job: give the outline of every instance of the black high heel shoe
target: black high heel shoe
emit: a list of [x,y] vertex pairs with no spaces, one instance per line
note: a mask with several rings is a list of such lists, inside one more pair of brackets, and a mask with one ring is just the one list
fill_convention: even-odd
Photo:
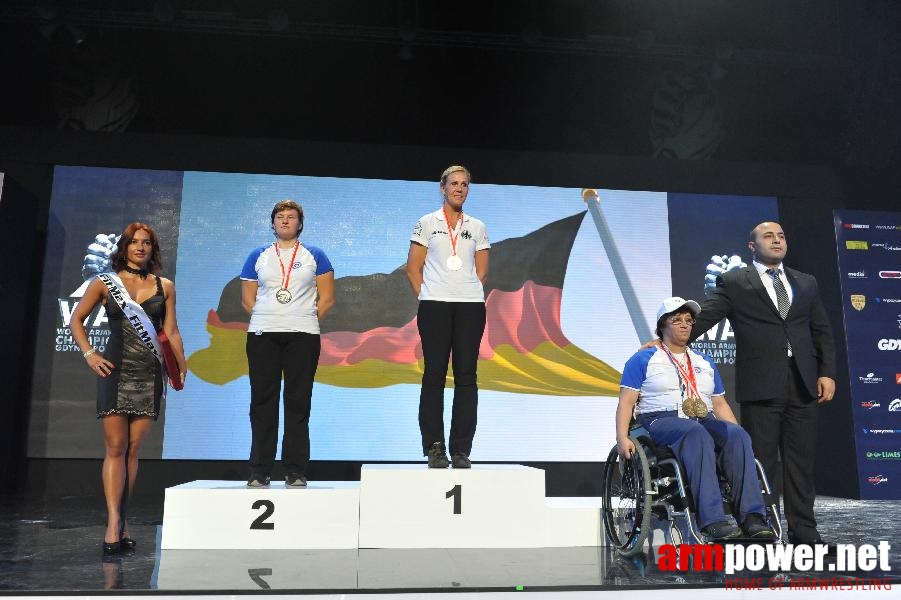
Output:
[[108,543],[104,541],[102,543],[102,552],[103,556],[111,556],[119,554],[121,550],[121,542]]
[[135,550],[136,546],[136,541],[133,539],[125,536],[121,537],[119,544],[121,551],[131,551]]

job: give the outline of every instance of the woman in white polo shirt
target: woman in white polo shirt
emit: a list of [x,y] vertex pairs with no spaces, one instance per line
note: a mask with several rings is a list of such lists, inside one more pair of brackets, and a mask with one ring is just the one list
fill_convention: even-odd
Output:
[[251,390],[250,418],[252,433],[248,487],[268,487],[276,453],[279,410],[279,392],[283,376],[285,409],[282,460],[288,487],[306,487],[306,470],[310,456],[309,421],[313,384],[320,353],[320,334],[319,321],[334,305],[334,271],[326,255],[319,248],[301,244],[298,236],[303,229],[304,216],[302,207],[289,199],[275,204],[270,215],[276,241],[253,251],[246,261],[240,277],[242,281],[242,304],[251,316],[248,326],[246,349]]
[[483,284],[488,274],[490,244],[484,223],[462,211],[472,177],[464,166],[450,166],[440,177],[440,191],[444,200],[441,208],[422,217],[414,227],[406,270],[414,292],[419,300],[417,319],[423,353],[424,367],[419,409],[419,420],[422,439],[423,455],[428,457],[428,468],[447,468],[449,463],[444,440],[443,397],[449,358],[453,357],[454,394],[449,444],[453,468],[470,468],[470,455],[477,422],[477,360],[486,318]]

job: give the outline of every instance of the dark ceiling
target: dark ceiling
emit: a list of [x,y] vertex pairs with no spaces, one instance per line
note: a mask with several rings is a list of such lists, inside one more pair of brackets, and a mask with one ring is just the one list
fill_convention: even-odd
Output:
[[212,2],[195,0],[59,1],[8,2],[0,6],[0,52],[5,83],[0,99],[0,124],[94,130],[534,150],[735,161],[846,165],[881,168],[899,164],[901,123],[901,3],[891,0],[839,0],[728,2],[721,0],[589,0],[441,2],[410,0]]

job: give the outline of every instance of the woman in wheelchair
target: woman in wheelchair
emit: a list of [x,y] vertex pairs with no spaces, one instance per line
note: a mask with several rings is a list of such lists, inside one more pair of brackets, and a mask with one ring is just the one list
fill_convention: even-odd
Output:
[[[684,468],[697,509],[697,521],[702,533],[712,542],[744,537],[773,540],[776,536],[766,523],[766,512],[749,436],[738,424],[724,394],[724,387],[712,358],[687,347],[695,315],[701,310],[697,302],[676,297],[666,299],[658,310],[656,332],[661,342],[656,346],[640,350],[627,361],[623,372],[616,418],[617,449],[621,458],[628,461],[636,451],[629,435],[630,423],[633,417],[646,428],[655,444],[668,446]],[[740,528],[733,525],[725,516],[717,472],[717,464],[730,483]]]

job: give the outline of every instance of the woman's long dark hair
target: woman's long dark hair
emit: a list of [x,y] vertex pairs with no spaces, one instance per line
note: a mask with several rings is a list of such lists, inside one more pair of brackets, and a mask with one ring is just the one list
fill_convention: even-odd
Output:
[[152,274],[163,267],[158,239],[154,231],[149,225],[139,222],[133,222],[127,226],[120,237],[115,251],[111,257],[113,271],[117,272],[124,269],[127,264],[127,249],[134,237],[135,233],[139,230],[144,230],[149,234],[152,246],[151,256],[146,267],[147,272]]

